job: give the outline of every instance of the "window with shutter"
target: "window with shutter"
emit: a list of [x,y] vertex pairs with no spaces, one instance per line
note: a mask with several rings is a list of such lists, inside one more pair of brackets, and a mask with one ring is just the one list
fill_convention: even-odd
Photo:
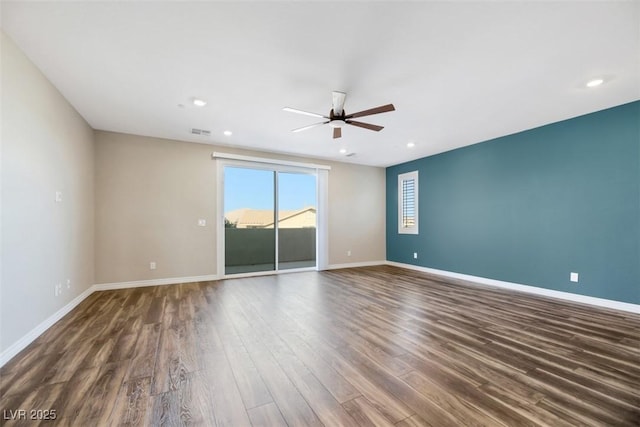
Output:
[[415,171],[398,175],[398,232],[401,234],[418,234],[418,171]]

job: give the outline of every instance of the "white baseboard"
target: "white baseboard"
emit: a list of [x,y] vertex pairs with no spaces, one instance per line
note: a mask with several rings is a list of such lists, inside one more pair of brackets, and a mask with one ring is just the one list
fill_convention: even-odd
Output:
[[50,316],[5,350],[0,355],[0,367],[1,367],[30,344],[49,328],[72,310],[94,292],[94,286],[91,286],[76,297],[52,315]]
[[346,263],[340,264],[331,264],[327,266],[327,270],[350,268],[364,267],[373,266],[383,265],[387,264],[387,261],[367,261],[363,262]]
[[640,305],[611,300],[543,288],[486,278],[441,270],[390,261],[386,261],[387,265],[399,267],[446,277],[464,280],[470,282],[502,288],[539,295],[608,308],[623,311],[640,314]]
[[165,278],[144,280],[124,282],[106,283],[98,284],[94,285],[94,290],[97,291],[112,290],[134,288],[140,287],[157,286],[176,284],[219,280],[218,275],[205,275],[201,276],[180,277],[170,278]]

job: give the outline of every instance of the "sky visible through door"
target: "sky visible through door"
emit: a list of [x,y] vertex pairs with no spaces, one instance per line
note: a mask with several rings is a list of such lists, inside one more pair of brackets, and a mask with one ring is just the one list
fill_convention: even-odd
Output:
[[[256,209],[273,209],[273,181],[265,180],[263,171],[255,169],[226,167],[224,176],[226,188],[251,188],[251,191],[235,191],[225,192],[224,199],[224,213],[249,207]],[[316,181],[315,176],[311,175],[286,173],[279,176],[280,186],[284,186],[289,190],[279,194],[279,207],[283,210],[296,210],[316,205]]]

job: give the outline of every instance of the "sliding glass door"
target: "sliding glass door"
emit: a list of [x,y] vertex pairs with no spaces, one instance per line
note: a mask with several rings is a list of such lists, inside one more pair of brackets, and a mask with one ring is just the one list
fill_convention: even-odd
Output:
[[275,220],[275,180],[273,171],[226,166],[224,170],[224,214],[225,236],[225,274],[231,274],[264,271],[271,271],[276,269],[276,229],[272,226]]
[[316,194],[316,176],[308,174],[284,172],[277,172],[278,196],[278,269],[286,269],[312,267],[316,267],[316,227],[317,217]]
[[224,271],[226,275],[232,274],[282,270],[286,269],[316,267],[316,228],[317,218],[316,175],[311,173],[236,166],[224,166]]

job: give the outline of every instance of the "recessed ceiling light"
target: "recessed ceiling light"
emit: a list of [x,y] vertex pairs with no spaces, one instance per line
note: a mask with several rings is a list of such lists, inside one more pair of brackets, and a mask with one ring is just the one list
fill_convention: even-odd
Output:
[[347,150],[343,148],[338,151],[342,154],[348,153],[347,152]]
[[415,147],[415,143],[413,142],[409,142],[408,144],[407,142],[407,147],[410,148],[411,148]]
[[226,130],[223,132],[225,136],[230,136],[234,133],[233,132],[229,130]]
[[208,104],[207,103],[207,102],[201,99],[195,98],[193,100],[193,104],[196,106],[202,107]]
[[596,87],[604,83],[604,79],[600,78],[595,78],[597,79],[593,79],[586,83],[586,86],[590,88]]

